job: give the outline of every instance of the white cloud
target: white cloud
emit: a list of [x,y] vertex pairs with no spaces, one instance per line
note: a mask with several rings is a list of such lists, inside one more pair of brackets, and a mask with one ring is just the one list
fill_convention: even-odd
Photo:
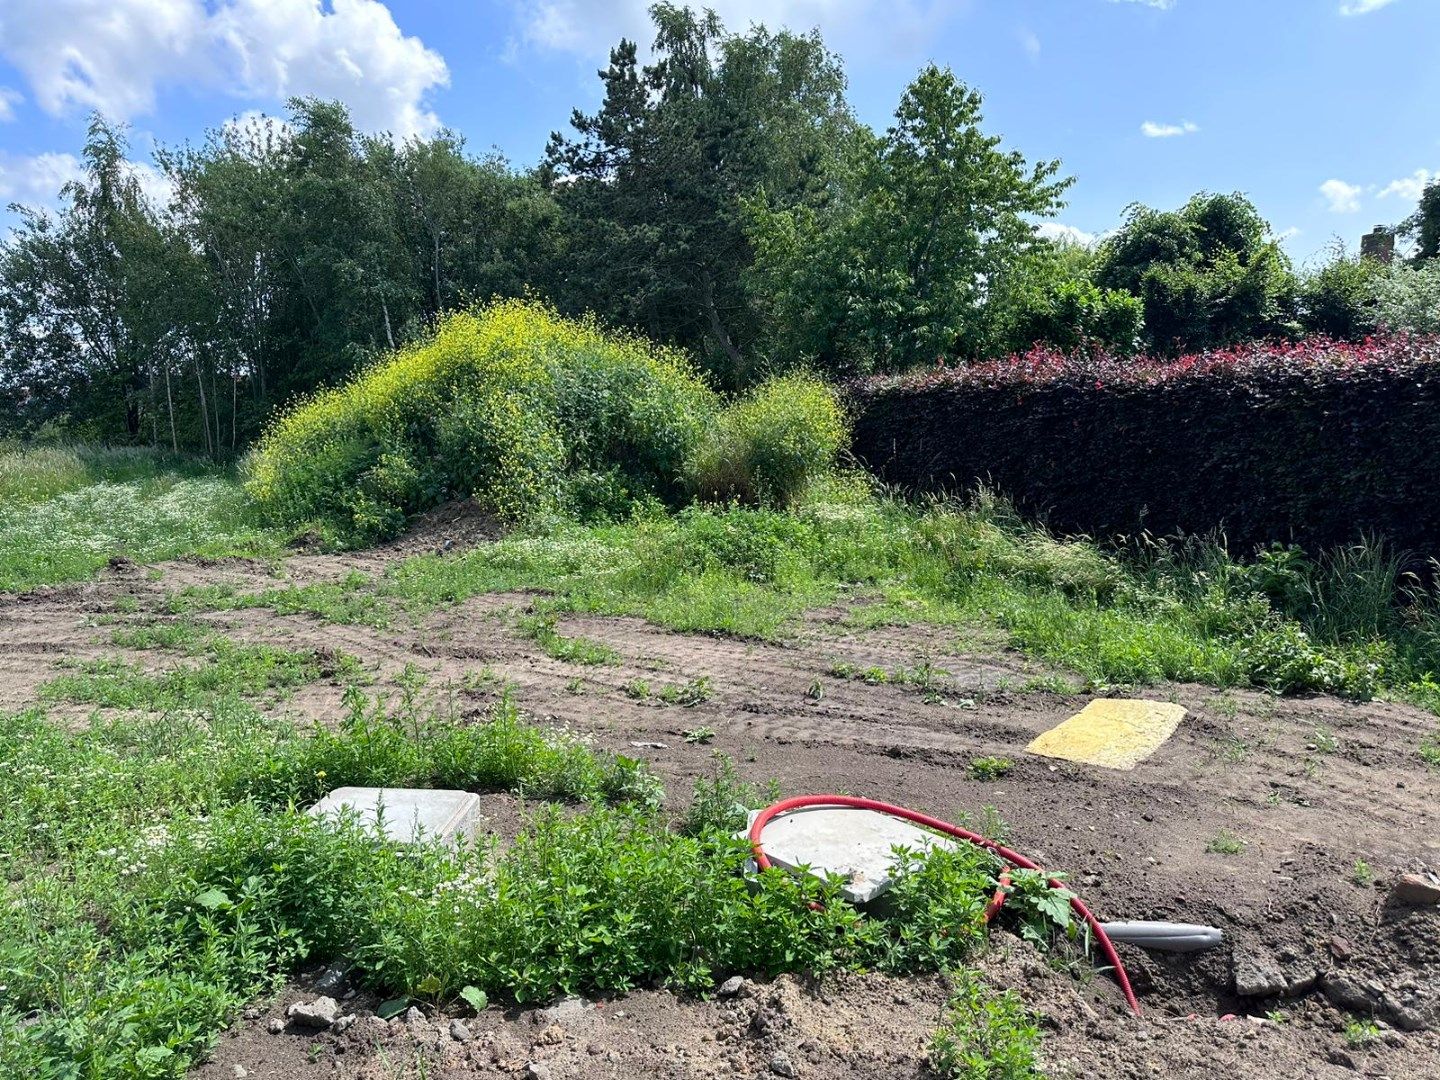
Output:
[[1097,240],[1096,234],[1084,231],[1074,226],[1051,221],[1045,221],[1036,226],[1036,234],[1043,238],[1056,241],[1076,243],[1085,246],[1089,246]]
[[119,120],[153,111],[159,87],[170,84],[210,87],[238,96],[279,101],[290,95],[333,97],[346,102],[361,127],[406,135],[433,129],[439,121],[425,103],[430,92],[449,81],[445,61],[416,37],[403,35],[386,4],[373,0],[224,0],[207,5],[206,0],[5,0],[0,20],[0,54],[24,74],[39,105],[52,115],[91,107]]
[[1415,202],[1419,200],[1426,186],[1430,183],[1440,181],[1440,172],[1433,172],[1422,168],[1415,171],[1411,176],[1394,180],[1379,191],[1379,196],[1383,198],[1395,195],[1409,202]]
[[[79,180],[84,176],[84,162],[75,154],[49,152],[31,156],[0,153],[0,205],[12,203],[47,209],[59,206],[61,189],[69,182]],[[173,188],[165,174],[151,164],[140,162],[125,162],[125,169],[136,180],[144,197],[161,209],[168,204]]]
[[0,203],[15,203],[40,206],[53,205],[62,186],[82,175],[83,167],[78,157],[67,153],[44,153],[32,156],[19,156],[0,153]]
[[1327,201],[1328,210],[1335,213],[1353,213],[1360,209],[1359,197],[1364,189],[1358,185],[1353,185],[1341,180],[1332,178],[1321,184],[1318,190]]
[[1018,37],[1023,50],[1032,61],[1038,61],[1041,55],[1042,49],[1041,41],[1035,33],[1027,28],[1022,28],[1018,33]]
[[[819,27],[831,45],[844,38],[848,47],[903,55],[922,54],[932,45],[932,34],[947,20],[971,8],[972,0],[709,0],[701,6],[713,9],[730,31],[743,32],[753,24],[804,30]],[[623,37],[648,47],[655,33],[647,11],[654,0],[615,0],[602,4],[589,0],[508,0],[516,18],[517,38],[509,51],[513,60],[520,45],[574,53],[588,58],[602,57]]]
[[1168,10],[1174,7],[1175,0],[1111,0],[1111,2],[1130,3],[1136,3],[1160,10]]
[[1283,242],[1298,236],[1302,233],[1301,229],[1295,226],[1291,226],[1277,233],[1272,233],[1272,239]]
[[1200,131],[1198,124],[1188,121],[1177,124],[1159,123],[1147,120],[1139,127],[1143,135],[1148,138],[1164,138],[1180,136]]
[[15,117],[15,106],[23,101],[23,96],[18,92],[8,87],[0,86],[0,123],[12,121]]
[[1366,14],[1380,9],[1389,5],[1394,0],[1346,0],[1340,7],[1340,14],[1346,16],[1353,16]]

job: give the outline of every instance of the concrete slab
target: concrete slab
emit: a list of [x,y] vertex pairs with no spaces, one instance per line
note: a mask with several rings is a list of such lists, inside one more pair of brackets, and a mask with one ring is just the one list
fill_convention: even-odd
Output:
[[315,816],[337,817],[348,810],[370,831],[376,835],[397,842],[412,843],[422,838],[433,840],[437,838],[456,844],[473,840],[483,820],[478,796],[469,792],[454,790],[344,787],[332,791],[310,808],[309,813]]
[[1187,711],[1177,704],[1127,699],[1096,699],[1088,704],[1082,711],[1034,739],[1027,748],[1031,753],[1119,770],[1130,770],[1153,754],[1174,733]]
[[869,902],[890,889],[895,862],[893,851],[897,846],[924,852],[932,847],[953,848],[956,841],[930,832],[911,823],[877,811],[837,806],[818,806],[785,813],[769,822],[760,837],[766,854],[774,865],[796,872],[803,864],[815,875],[840,884],[842,894],[853,904]]

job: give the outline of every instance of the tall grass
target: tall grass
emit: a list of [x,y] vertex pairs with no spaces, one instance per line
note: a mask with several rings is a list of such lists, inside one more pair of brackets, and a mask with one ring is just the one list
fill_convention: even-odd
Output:
[[146,450],[71,447],[10,448],[0,453],[0,591],[84,579],[115,556],[147,561],[193,553],[211,556],[272,553],[281,549],[281,535],[261,524],[252,503],[231,471]]
[[[1385,557],[1352,553],[1301,570],[1283,587],[1274,565],[1236,563],[1214,544],[1154,545],[1143,562],[1083,540],[1063,541],[1021,520],[1001,501],[984,495],[966,505],[944,502],[916,506],[875,493],[858,477],[835,477],[809,486],[788,512],[742,507],[692,507],[676,515],[641,513],[626,522],[598,527],[565,523],[452,557],[422,557],[391,570],[380,591],[419,605],[456,601],[477,593],[518,588],[548,589],[574,610],[637,615],[676,629],[775,639],[792,632],[802,612],[845,596],[865,598],[854,614],[870,625],[888,621],[999,625],[1019,649],[1069,668],[1095,684],[1195,681],[1221,686],[1250,685],[1282,692],[1325,690],[1360,698],[1421,679],[1440,664],[1432,633],[1440,624],[1440,604],[1411,608],[1408,625],[1373,609],[1390,564]],[[1303,619],[1286,606],[1286,595],[1306,609]]]

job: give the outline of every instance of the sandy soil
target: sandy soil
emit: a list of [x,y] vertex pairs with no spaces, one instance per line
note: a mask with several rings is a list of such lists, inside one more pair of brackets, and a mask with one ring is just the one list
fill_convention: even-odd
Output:
[[[623,657],[619,666],[585,667],[552,660],[513,628],[530,595],[485,596],[383,632],[252,610],[203,616],[238,639],[347,651],[362,659],[382,688],[410,663],[431,674],[431,687],[456,694],[462,714],[482,714],[495,684],[465,690],[485,670],[514,685],[519,704],[539,720],[588,733],[598,745],[648,759],[680,807],[719,749],[757,783],[777,778],[787,793],[844,791],[898,802],[954,820],[994,805],[1017,849],[1070,874],[1077,890],[1104,919],[1171,919],[1220,925],[1227,938],[1222,949],[1182,958],[1125,950],[1146,1014],[1132,1019],[1111,981],[1057,971],[1016,940],[997,936],[980,965],[994,985],[1013,988],[1041,1015],[1049,1074],[1080,1077],[1440,1076],[1440,910],[1396,905],[1389,888],[1402,872],[1440,869],[1440,773],[1425,768],[1415,749],[1436,718],[1397,704],[1285,698],[1183,685],[1149,688],[1144,695],[1180,702],[1190,711],[1174,737],[1134,772],[1116,772],[1030,757],[1023,746],[1089,699],[1013,690],[1047,669],[993,643],[934,628],[847,629],[842,608],[813,614],[794,641],[779,646],[667,632],[628,618],[566,617],[557,629],[607,643]],[[700,1001],[649,990],[606,1002],[565,1001],[542,1010],[491,1011],[451,1033],[451,1017],[427,1015],[380,1021],[363,993],[342,1001],[356,1020],[345,1032],[312,1033],[284,1020],[286,1005],[316,996],[308,977],[253,1010],[224,1037],[199,1077],[607,1077],[924,1076],[923,1048],[942,1011],[946,989],[935,979],[897,980],[869,974],[813,985],[795,977],[747,986],[734,998]],[[24,707],[63,661],[112,654],[109,620],[147,617],[181,586],[224,582],[248,589],[376,571],[398,556],[485,541],[486,523],[442,514],[398,547],[345,557],[298,554],[279,563],[182,561],[148,569],[120,563],[91,583],[0,597],[0,709]],[[943,671],[940,703],[928,703],[916,688],[833,677],[834,663],[911,669],[927,661]],[[714,697],[693,709],[631,699],[623,688],[637,678],[657,688],[707,676]],[[278,706],[328,722],[339,715],[340,687],[318,682]],[[1236,995],[1234,969],[1255,964],[1278,970],[1288,990],[1269,998]],[[979,783],[965,766],[980,755],[1008,756],[1016,766],[1001,782]],[[1380,1035],[1359,1049],[1348,1045],[1343,1028],[1355,1016],[1374,1017]],[[1246,842],[1238,856],[1206,852],[1221,829]],[[493,801],[497,833],[512,828],[519,810],[503,798]],[[687,744],[682,733],[705,725],[717,734],[708,746]],[[1351,880],[1358,859],[1374,869],[1373,885]]]

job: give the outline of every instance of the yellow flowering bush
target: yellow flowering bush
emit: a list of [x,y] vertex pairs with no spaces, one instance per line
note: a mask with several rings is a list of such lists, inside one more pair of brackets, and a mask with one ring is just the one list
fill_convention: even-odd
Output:
[[717,398],[683,356],[633,337],[604,332],[592,321],[565,319],[543,304],[524,301],[504,301],[445,317],[429,339],[397,351],[340,387],[322,391],[292,407],[270,426],[247,462],[247,487],[267,514],[287,524],[322,522],[344,542],[356,543],[394,534],[409,515],[455,497],[473,497],[486,508],[508,518],[575,500],[609,510],[614,502],[650,494],[672,502],[684,494],[684,465],[719,407]]

